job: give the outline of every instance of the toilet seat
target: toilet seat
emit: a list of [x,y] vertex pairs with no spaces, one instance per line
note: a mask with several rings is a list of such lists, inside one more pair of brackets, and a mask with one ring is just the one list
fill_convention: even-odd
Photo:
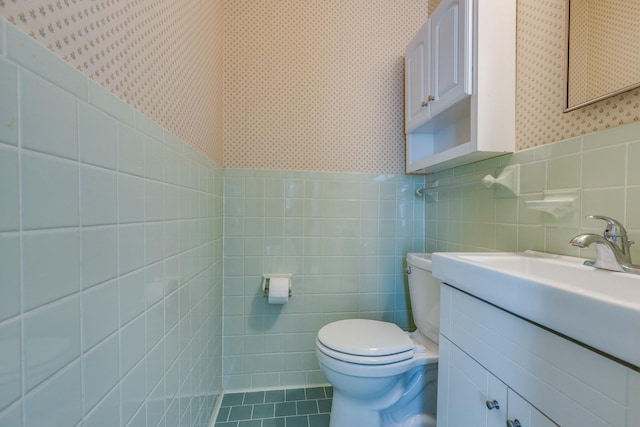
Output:
[[317,337],[317,346],[320,351],[333,358],[347,362],[358,364],[377,365],[396,363],[412,358],[415,352],[415,342],[402,330],[394,323],[363,319],[349,319],[330,323],[319,330]]

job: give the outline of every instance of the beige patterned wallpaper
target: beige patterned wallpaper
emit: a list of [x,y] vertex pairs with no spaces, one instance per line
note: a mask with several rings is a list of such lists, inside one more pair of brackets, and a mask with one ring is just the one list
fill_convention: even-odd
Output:
[[570,15],[570,36],[571,44],[570,53],[569,106],[578,105],[635,84],[639,81],[640,53],[637,48],[640,44],[640,32],[637,27],[640,20],[640,0],[571,0]]
[[[637,82],[640,60],[637,48],[640,44],[640,32],[637,25],[640,21],[640,1],[618,0],[588,0],[589,12],[589,44],[590,48],[588,97],[596,97],[600,94],[612,92],[619,88],[627,87]],[[622,39],[625,43],[615,43]]]
[[427,0],[327,0],[321,1],[275,0],[267,2],[252,0],[228,0],[225,9],[226,26],[224,146],[225,167],[236,168],[314,170],[374,173],[401,173],[404,169],[403,101],[403,59],[404,47],[427,17]]
[[223,161],[222,120],[222,67],[224,31],[223,0],[0,0],[0,14],[71,63],[91,78],[152,119],[221,165]]
[[[291,169],[383,173],[402,173],[404,158],[402,135],[402,55],[405,45],[439,0],[329,0],[318,2],[291,0],[258,1],[254,0],[0,0],[0,13],[132,105],[222,165],[237,168]],[[518,0],[517,148],[524,149],[640,119],[640,90],[635,90],[569,113],[562,112],[564,102],[565,0]]]
[[588,32],[589,25],[584,25],[589,19],[589,11],[588,4],[589,0],[573,1],[570,9],[571,23],[568,36],[571,41],[571,48],[569,51],[569,58],[567,98],[567,102],[568,106],[575,106],[584,103],[587,98],[588,66],[588,46],[587,42],[589,37]]
[[516,119],[517,133],[516,145],[518,150],[541,145],[639,120],[640,116],[640,90],[634,90],[568,113],[563,113],[565,98],[565,0],[518,0],[517,81],[517,115]]

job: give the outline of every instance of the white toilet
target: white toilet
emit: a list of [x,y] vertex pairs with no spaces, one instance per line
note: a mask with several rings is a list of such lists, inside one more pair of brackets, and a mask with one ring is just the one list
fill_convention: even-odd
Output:
[[334,388],[330,427],[436,427],[437,368],[440,300],[440,283],[431,276],[431,254],[407,254],[410,297],[414,320],[418,329],[409,335],[393,323],[361,319],[352,319],[333,322],[320,329],[316,341],[316,352],[322,372]]

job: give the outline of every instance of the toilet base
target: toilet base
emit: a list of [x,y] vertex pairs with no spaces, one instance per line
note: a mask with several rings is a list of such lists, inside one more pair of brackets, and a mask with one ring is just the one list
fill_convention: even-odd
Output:
[[401,427],[436,427],[436,418],[435,414],[418,414],[418,415],[411,417],[404,421]]
[[389,388],[388,393],[378,398],[357,398],[342,391],[334,385],[334,391],[330,422],[330,427],[360,426],[373,427],[436,427],[437,363],[415,367],[398,379],[398,384]]

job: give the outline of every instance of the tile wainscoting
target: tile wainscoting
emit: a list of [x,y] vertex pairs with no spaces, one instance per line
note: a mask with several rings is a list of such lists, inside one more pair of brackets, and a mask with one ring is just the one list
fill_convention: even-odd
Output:
[[222,359],[222,237],[223,169],[134,110],[7,22],[0,19],[0,302],[0,426],[82,425],[87,426],[198,426],[208,422],[221,389]]
[[[355,317],[392,321],[406,329],[411,325],[407,286],[404,270],[404,258],[407,252],[422,252],[424,248],[424,200],[415,196],[415,190],[425,182],[422,176],[226,169],[225,173],[224,302],[224,386],[226,391],[315,385],[326,383],[315,357],[315,334],[325,324],[334,320]],[[286,305],[268,305],[261,288],[262,274],[293,273],[293,295]]]

